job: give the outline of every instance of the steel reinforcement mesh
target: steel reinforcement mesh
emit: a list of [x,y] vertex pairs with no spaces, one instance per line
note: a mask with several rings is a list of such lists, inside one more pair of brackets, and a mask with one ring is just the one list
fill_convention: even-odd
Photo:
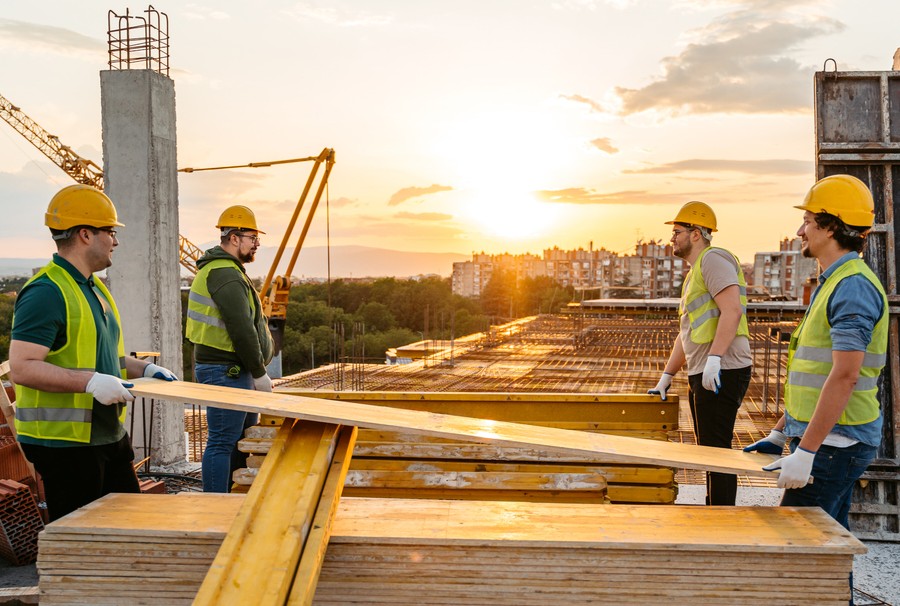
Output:
[[[445,391],[642,393],[654,387],[665,365],[677,332],[676,322],[670,317],[613,316],[609,317],[542,315],[532,319],[494,328],[489,332],[456,340],[426,358],[402,365],[332,364],[276,381],[276,385],[310,390],[419,391],[438,392]],[[787,346],[778,336],[791,333],[796,323],[770,320],[751,321],[752,381],[736,420],[733,447],[741,448],[767,435],[782,412],[782,388]],[[687,404],[687,379],[683,372],[675,377],[673,389],[682,396],[679,430],[670,435],[670,440],[694,444],[693,426]],[[703,472],[680,470],[677,480],[682,483],[704,483]],[[740,484],[747,486],[774,486],[770,479],[740,476]]]

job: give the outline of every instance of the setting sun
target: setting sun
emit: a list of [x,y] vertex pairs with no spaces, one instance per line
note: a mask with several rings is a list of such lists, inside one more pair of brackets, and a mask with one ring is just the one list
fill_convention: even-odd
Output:
[[473,190],[465,218],[487,235],[512,240],[531,238],[549,234],[555,226],[557,211],[552,205],[537,202],[532,193],[511,188],[498,187]]

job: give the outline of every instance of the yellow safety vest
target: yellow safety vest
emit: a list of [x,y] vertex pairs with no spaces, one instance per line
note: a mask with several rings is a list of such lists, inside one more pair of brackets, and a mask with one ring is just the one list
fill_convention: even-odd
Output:
[[[46,392],[16,384],[17,407],[15,423],[17,432],[21,435],[39,439],[62,440],[83,443],[90,443],[94,396],[88,393],[56,393]],[[66,269],[52,261],[26,283],[25,288],[38,277],[45,275],[60,289],[66,305],[67,341],[60,349],[48,352],[45,361],[60,367],[75,370],[96,371],[97,331],[90,305],[78,284]],[[103,283],[95,277],[94,284],[107,300],[120,327],[121,321],[114,299]],[[123,335],[120,329],[117,347],[122,379],[126,378]],[[124,405],[119,415],[119,422],[125,422],[126,410]]]
[[256,310],[261,308],[255,289],[247,276],[239,267],[236,262],[226,259],[216,259],[204,265],[197,274],[193,282],[189,295],[186,328],[186,338],[193,343],[203,345],[230,352],[235,352],[234,347],[219,310],[209,292],[207,281],[209,273],[214,269],[228,267],[235,268],[247,283],[248,287],[248,303],[252,317]]
[[[688,314],[691,328],[691,340],[695,343],[699,344],[712,342],[715,337],[720,311],[712,294],[708,291],[702,276],[702,261],[704,257],[714,247],[707,247],[699,256],[688,274],[682,287],[682,295],[680,307],[680,315]],[[733,259],[736,267],[738,280],[740,301],[743,310],[736,335],[741,336],[749,336],[749,332],[746,314],[747,305],[746,284],[738,258],[725,249],[717,248],[729,254]]]
[[859,425],[875,421],[880,416],[880,407],[877,398],[877,381],[886,361],[888,327],[889,323],[886,295],[880,281],[862,259],[853,259],[840,266],[822,285],[813,303],[792,335],[788,350],[787,375],[785,386],[785,409],[793,418],[803,422],[809,422],[813,415],[823,386],[832,368],[832,344],[827,313],[828,302],[838,283],[848,276],[862,274],[877,288],[883,298],[883,314],[874,327],[871,341],[865,352],[859,377],[846,407],[838,421],[842,425]]

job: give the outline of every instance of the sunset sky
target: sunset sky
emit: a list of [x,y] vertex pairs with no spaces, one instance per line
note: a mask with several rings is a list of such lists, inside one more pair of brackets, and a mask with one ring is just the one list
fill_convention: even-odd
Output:
[[[219,166],[308,156],[332,146],[337,158],[329,189],[332,245],[354,244],[407,251],[514,253],[595,246],[630,254],[637,239],[669,238],[671,227],[664,225],[688,199],[702,199],[716,210],[721,228],[714,241],[749,262],[757,251],[777,250],[779,240],[794,233],[801,219],[797,205],[814,179],[813,76],[832,57],[840,70],[886,70],[900,41],[898,0],[781,1],[499,0],[218,1],[208,3],[154,2],[169,18],[172,76],[176,90],[179,167]],[[99,71],[106,68],[107,11],[140,13],[147,7],[85,0],[0,3],[0,93],[80,154],[102,165]],[[256,209],[269,245],[278,240],[305,182],[309,165],[179,175],[180,233],[199,245],[215,239],[214,220],[224,206],[238,202]],[[0,210],[5,218],[1,257],[45,257],[54,249],[41,220],[51,195],[72,181],[5,123],[0,123]],[[324,245],[324,204],[306,245]]]

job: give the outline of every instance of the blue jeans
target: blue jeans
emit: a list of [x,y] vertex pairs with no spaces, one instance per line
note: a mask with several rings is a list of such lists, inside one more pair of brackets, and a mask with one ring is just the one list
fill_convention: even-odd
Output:
[[[860,442],[850,447],[840,448],[824,445],[819,448],[814,459],[811,475],[814,479],[813,483],[801,488],[785,490],[781,505],[786,506],[817,506],[821,508],[849,531],[848,519],[853,487],[857,479],[862,475],[877,453],[877,448]],[[801,439],[794,437],[790,443],[790,449],[793,453]]]
[[[206,412],[208,435],[202,463],[203,492],[225,493],[230,492],[232,473],[246,464],[246,455],[237,451],[237,443],[241,438],[246,428],[256,425],[258,421],[258,414],[211,407],[207,407]],[[225,374],[231,365],[196,363],[194,371],[197,382],[240,389],[254,390],[253,379],[249,371],[243,370],[234,378]]]

